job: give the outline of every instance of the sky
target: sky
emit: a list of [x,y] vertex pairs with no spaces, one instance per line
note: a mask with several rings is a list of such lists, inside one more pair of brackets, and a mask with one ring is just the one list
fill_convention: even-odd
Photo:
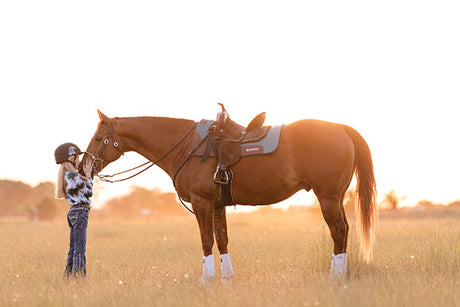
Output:
[[[45,181],[55,181],[58,169],[53,157],[54,149],[62,143],[71,141],[85,149],[98,124],[97,108],[109,116],[161,116],[194,119],[214,119],[219,109],[217,102],[224,103],[232,119],[244,125],[260,112],[267,112],[266,124],[279,125],[305,118],[313,118],[346,124],[358,130],[367,141],[373,155],[379,198],[394,188],[403,199],[402,204],[410,205],[422,200],[446,203],[460,199],[460,153],[459,134],[460,86],[460,3],[455,1],[201,1],[23,1],[0,1],[0,137],[0,178],[23,181],[32,185]],[[171,180],[156,167],[130,181],[117,184],[97,183],[96,203],[127,192],[134,185],[173,191]],[[116,172],[144,162],[142,157],[131,152],[108,167],[106,173]],[[313,195],[304,191],[291,199],[289,203],[310,203]]]

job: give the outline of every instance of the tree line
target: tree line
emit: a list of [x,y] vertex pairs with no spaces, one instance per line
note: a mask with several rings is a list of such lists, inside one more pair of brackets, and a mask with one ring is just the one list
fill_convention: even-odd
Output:
[[[33,220],[51,220],[57,217],[65,216],[68,206],[64,200],[58,200],[54,198],[55,192],[55,184],[51,182],[43,182],[34,187],[20,181],[0,180],[0,217],[28,217]],[[171,192],[163,192],[157,189],[148,189],[140,187],[134,187],[128,194],[108,200],[102,207],[96,210],[91,214],[101,217],[115,217],[126,218],[153,217],[163,215],[183,215],[187,213],[178,202],[176,194]],[[399,196],[395,189],[383,194],[383,198],[378,205],[380,209],[389,210],[395,210],[399,208],[400,201],[404,199],[404,196]],[[355,189],[351,189],[346,192],[344,199],[344,207],[347,212],[354,211],[357,199]],[[416,205],[426,207],[432,207],[438,205],[426,200],[422,200]],[[456,201],[449,204],[449,206],[460,206],[460,201]],[[318,202],[312,207],[319,207]]]
[[[51,182],[43,182],[34,187],[20,181],[0,180],[0,217],[28,217],[33,220],[51,220],[58,216],[65,216],[68,206],[65,200],[59,200],[55,199],[55,184]],[[163,215],[170,215],[183,214],[184,210],[178,202],[175,193],[167,192],[163,192],[157,189],[150,190],[142,187],[134,187],[130,193],[126,195],[108,200],[102,207],[95,210],[94,215],[101,216],[111,216],[128,218],[133,217],[143,217]]]

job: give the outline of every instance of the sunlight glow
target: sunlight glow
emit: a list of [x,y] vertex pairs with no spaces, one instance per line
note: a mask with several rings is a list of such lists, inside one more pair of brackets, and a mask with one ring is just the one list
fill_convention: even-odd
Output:
[[[411,1],[306,3],[300,2],[235,2],[231,4],[204,2],[97,2],[67,3],[26,1],[27,5],[12,1],[0,4],[0,22],[2,47],[0,51],[0,99],[5,110],[0,113],[0,130],[2,134],[0,177],[36,184],[42,181],[55,181],[57,169],[52,156],[55,147],[70,140],[85,149],[98,123],[97,108],[109,116],[162,116],[194,119],[215,118],[219,102],[224,103],[232,118],[245,126],[258,112],[267,111],[267,124],[277,125],[305,118],[314,118],[351,125],[363,135],[372,150],[379,195],[394,189],[406,197],[403,202],[408,206],[424,199],[446,203],[460,198],[460,164],[456,162],[460,154],[458,118],[460,72],[460,43],[457,31],[460,27],[459,3],[451,1],[436,3]],[[130,182],[113,185],[99,183],[95,204],[126,192],[134,185],[173,191],[170,177],[155,168]],[[142,157],[130,153],[103,171],[118,171],[143,162]],[[314,197],[303,192],[287,202],[310,203]]]

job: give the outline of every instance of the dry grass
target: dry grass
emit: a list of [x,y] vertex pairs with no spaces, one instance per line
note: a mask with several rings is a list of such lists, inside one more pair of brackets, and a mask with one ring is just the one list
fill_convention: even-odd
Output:
[[[233,214],[229,215],[230,253],[236,275],[232,284],[222,284],[218,279],[206,288],[198,285],[202,267],[202,255],[197,224],[192,217],[166,218],[137,223],[127,222],[119,223],[91,220],[88,231],[87,258],[88,277],[86,282],[63,282],[62,275],[65,263],[68,240],[68,230],[63,217],[62,222],[33,224],[23,221],[0,221],[0,306],[458,306],[460,299],[459,269],[460,265],[460,225],[458,215],[410,217],[381,217],[377,233],[377,243],[372,264],[367,265],[359,261],[356,235],[351,235],[349,249],[349,276],[344,282],[334,282],[328,279],[332,241],[322,218],[308,213],[287,213],[274,211],[255,214]],[[221,273],[216,257],[216,275]]]

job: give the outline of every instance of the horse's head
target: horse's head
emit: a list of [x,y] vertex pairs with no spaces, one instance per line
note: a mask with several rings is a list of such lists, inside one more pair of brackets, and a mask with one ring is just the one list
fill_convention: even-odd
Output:
[[81,165],[84,165],[87,159],[92,159],[93,169],[92,176],[98,173],[110,163],[118,159],[123,153],[122,149],[120,148],[119,137],[115,130],[117,127],[116,119],[111,119],[98,110],[97,109],[100,119],[97,129],[90,142],[82,159]]

